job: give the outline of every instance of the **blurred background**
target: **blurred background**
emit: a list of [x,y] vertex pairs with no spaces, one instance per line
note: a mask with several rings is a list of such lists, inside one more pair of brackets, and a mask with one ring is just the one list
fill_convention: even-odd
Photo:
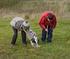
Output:
[[0,16],[11,16],[9,15],[14,16],[12,15],[16,16],[14,15],[20,15],[25,16],[23,15],[28,14],[32,16],[33,14],[33,18],[35,14],[36,16],[39,15],[41,15],[39,14],[45,11],[50,10],[51,12],[51,10],[59,17],[70,17],[70,0],[0,0]]

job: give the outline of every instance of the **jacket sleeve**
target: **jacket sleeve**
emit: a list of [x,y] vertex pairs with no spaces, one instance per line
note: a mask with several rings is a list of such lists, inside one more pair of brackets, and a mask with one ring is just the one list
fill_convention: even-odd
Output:
[[40,27],[43,29],[45,29],[44,20],[46,18],[42,17],[39,22]]

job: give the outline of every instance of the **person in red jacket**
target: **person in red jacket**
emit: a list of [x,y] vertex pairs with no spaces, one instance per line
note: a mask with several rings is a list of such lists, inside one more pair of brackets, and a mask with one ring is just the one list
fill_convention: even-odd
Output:
[[56,16],[51,12],[47,11],[43,13],[39,21],[39,24],[42,29],[42,38],[41,38],[43,42],[46,42],[46,36],[48,33],[47,42],[52,42],[53,30],[56,26],[57,21],[56,20]]

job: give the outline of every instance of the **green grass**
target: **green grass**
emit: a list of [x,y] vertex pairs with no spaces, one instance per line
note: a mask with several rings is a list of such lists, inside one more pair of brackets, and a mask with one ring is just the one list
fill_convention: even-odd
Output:
[[41,41],[39,43],[41,47],[39,48],[37,48],[35,49],[30,46],[29,40],[27,40],[28,44],[27,47],[23,47],[22,45],[20,33],[19,32],[19,36],[17,40],[16,45],[14,48],[11,48],[11,44],[10,44],[12,36],[13,33],[9,23],[11,19],[12,18],[7,17],[9,18],[4,18],[0,17],[0,59],[70,59],[70,20],[68,19],[62,19],[62,18],[58,20],[58,23],[56,29],[54,30],[53,37],[53,42],[49,44],[48,43],[44,44],[42,44],[41,39],[41,30],[38,24],[38,18],[37,18],[33,21],[29,20],[30,23],[32,27],[31,28],[37,33],[38,39]]

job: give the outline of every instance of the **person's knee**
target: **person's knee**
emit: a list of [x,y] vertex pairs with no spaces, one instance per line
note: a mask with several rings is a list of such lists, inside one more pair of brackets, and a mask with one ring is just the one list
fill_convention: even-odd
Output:
[[21,31],[22,35],[26,35],[26,32],[25,31]]

